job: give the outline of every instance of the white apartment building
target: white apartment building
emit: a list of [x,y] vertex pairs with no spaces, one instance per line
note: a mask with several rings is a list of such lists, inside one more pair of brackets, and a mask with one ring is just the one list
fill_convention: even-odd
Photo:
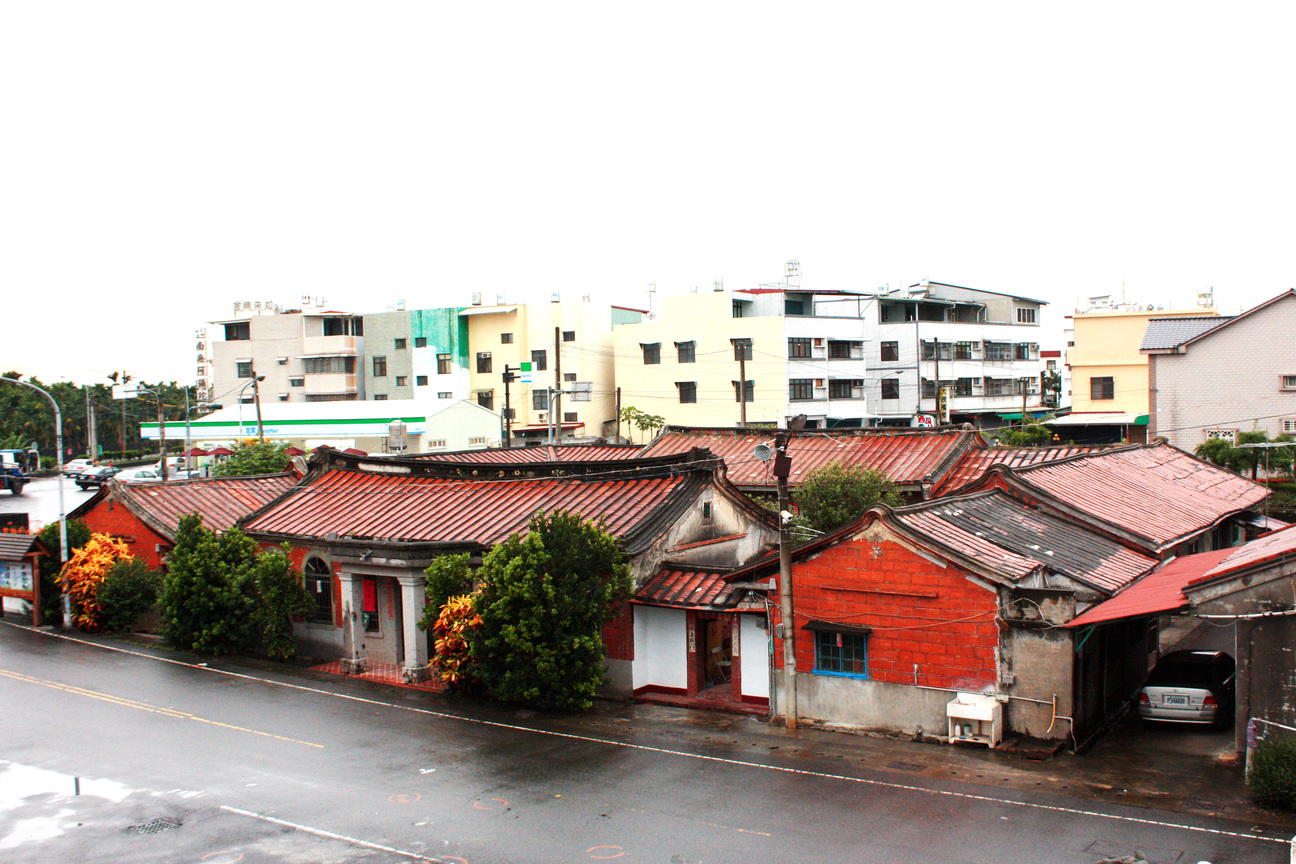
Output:
[[[1002,418],[1020,418],[1025,398],[1027,415],[1040,415],[1047,410],[1041,403],[1040,314],[1044,301],[925,280],[909,287],[854,300],[826,300],[816,306],[821,310],[837,305],[864,318],[870,375],[867,382],[869,405],[876,404],[880,425],[925,425],[932,422],[969,422],[977,426],[999,426]],[[946,388],[946,416],[939,417],[938,388]]]

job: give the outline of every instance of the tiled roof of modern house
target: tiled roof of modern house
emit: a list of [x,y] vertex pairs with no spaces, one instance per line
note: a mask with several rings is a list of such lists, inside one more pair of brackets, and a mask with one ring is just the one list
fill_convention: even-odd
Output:
[[[813,430],[794,433],[787,448],[792,464],[789,485],[796,487],[810,472],[834,462],[880,471],[898,485],[913,488],[935,482],[954,464],[960,454],[969,448],[984,446],[978,434],[970,430]],[[772,473],[772,461],[763,461],[753,454],[757,445],[773,446],[774,430],[759,428],[718,428],[666,426],[641,453],[641,459],[681,452],[701,446],[725,460],[729,481],[746,489],[768,489],[777,485]]]
[[1216,328],[1233,319],[1225,316],[1204,316],[1200,317],[1168,318],[1154,318],[1149,320],[1139,350],[1160,350],[1173,348],[1190,339]]

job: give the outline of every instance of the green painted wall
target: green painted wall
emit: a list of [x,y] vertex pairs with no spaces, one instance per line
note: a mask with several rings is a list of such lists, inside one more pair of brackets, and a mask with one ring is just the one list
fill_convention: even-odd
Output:
[[466,368],[468,364],[469,353],[468,338],[468,321],[459,315],[464,307],[415,310],[410,312],[411,334],[413,338],[426,338],[428,347],[435,349],[436,353],[447,353],[452,355],[455,363],[460,366]]

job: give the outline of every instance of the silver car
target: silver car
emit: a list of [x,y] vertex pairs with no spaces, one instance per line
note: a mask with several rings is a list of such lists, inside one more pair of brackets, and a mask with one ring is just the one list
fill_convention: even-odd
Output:
[[1189,723],[1227,725],[1233,714],[1234,702],[1235,668],[1234,658],[1223,651],[1176,651],[1165,655],[1156,665],[1138,695],[1138,710],[1140,717],[1149,720]]

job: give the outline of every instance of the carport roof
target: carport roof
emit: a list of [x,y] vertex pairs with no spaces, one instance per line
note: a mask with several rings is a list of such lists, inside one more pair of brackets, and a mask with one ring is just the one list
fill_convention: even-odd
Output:
[[1177,610],[1188,604],[1183,592],[1186,585],[1204,575],[1235,552],[1237,548],[1228,548],[1175,559],[1132,584],[1114,597],[1091,608],[1064,626],[1078,627],[1121,619],[1140,617]]

